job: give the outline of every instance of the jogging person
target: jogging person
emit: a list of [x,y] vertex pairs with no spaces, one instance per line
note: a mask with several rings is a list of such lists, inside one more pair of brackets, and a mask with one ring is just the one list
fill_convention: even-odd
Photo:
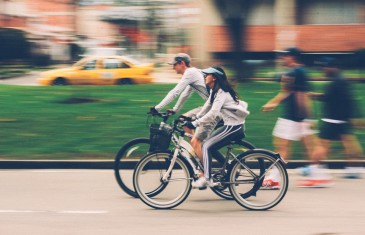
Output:
[[[282,76],[280,81],[281,85],[281,89],[279,93],[262,107],[262,112],[273,111],[279,104],[283,104],[284,108],[284,112],[281,117],[278,118],[273,131],[273,142],[276,150],[286,161],[290,157],[291,145],[293,141],[302,141],[305,147],[308,156],[312,159],[312,148],[315,144],[315,133],[311,128],[311,122],[307,121],[311,114],[311,105],[308,93],[310,89],[308,78],[303,65],[299,61],[299,56],[302,54],[298,48],[292,47],[293,48],[288,48],[284,51],[279,52],[279,57],[282,61],[283,65],[288,68],[287,72]],[[270,175],[266,177],[262,185],[268,189],[278,187],[277,173],[277,169],[274,168]]]
[[[331,81],[326,87],[324,93],[311,93],[312,97],[323,102],[323,116],[320,122],[320,131],[319,135],[320,139],[320,147],[316,149],[315,154],[317,154],[319,158],[323,159],[327,158],[332,141],[340,141],[344,149],[348,163],[345,169],[345,178],[361,178],[363,169],[362,164],[355,162],[363,157],[363,150],[357,138],[353,133],[353,124],[355,120],[364,121],[360,119],[361,113],[356,105],[355,99],[352,94],[350,83],[343,77],[335,59],[331,57],[322,57],[320,60],[316,62],[321,68],[325,75]],[[300,184],[304,186],[316,186],[321,184],[321,181],[310,179],[308,179]]]
[[[223,69],[219,67],[210,67],[201,71],[205,74],[205,84],[210,87],[211,91],[209,98],[204,105],[201,111],[197,114],[197,118],[195,121],[187,123],[187,127],[192,129],[203,126],[207,123],[214,122],[217,117],[222,116],[224,123],[224,125],[215,130],[203,143],[201,150],[193,146],[196,153],[202,162],[203,162],[204,172],[201,172],[200,178],[192,183],[193,188],[205,189],[208,185],[214,187],[214,183],[210,181],[211,171],[211,159],[209,156],[209,152],[216,150],[224,146],[231,140],[244,137],[244,127],[245,119],[249,113],[247,110],[247,103],[239,99],[237,94],[229,84],[225,73]],[[196,137],[194,135],[192,142],[196,141]]]

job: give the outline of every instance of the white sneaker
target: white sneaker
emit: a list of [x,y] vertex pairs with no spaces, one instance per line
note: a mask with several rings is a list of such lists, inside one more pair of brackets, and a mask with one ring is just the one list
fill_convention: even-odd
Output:
[[201,177],[197,180],[192,182],[192,187],[194,188],[198,188],[200,190],[206,189],[209,183],[205,178],[206,177]]
[[364,170],[364,168],[362,167],[346,167],[344,170],[344,176],[342,177],[349,179],[361,179],[363,177],[362,174]]
[[311,170],[312,168],[309,164],[308,166],[300,167],[295,169],[297,173],[301,176],[304,176],[305,177],[310,175],[311,174]]

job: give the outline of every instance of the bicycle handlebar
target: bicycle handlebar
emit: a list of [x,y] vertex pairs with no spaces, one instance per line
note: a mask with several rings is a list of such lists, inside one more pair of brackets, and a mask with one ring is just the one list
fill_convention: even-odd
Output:
[[[192,118],[182,115],[179,116],[179,117],[174,120],[174,129],[179,132],[180,132],[181,135],[184,135],[185,133],[183,129],[180,128],[185,125],[188,122],[192,121]],[[155,116],[159,117],[163,119],[163,122],[165,122],[167,121],[169,117],[173,115],[173,113],[169,112],[156,112],[151,111],[147,112],[148,115]],[[182,125],[179,127],[178,128],[180,122]]]
[[161,117],[162,118],[165,123],[172,114],[168,112],[152,112],[150,111],[146,113],[148,114],[148,115]]

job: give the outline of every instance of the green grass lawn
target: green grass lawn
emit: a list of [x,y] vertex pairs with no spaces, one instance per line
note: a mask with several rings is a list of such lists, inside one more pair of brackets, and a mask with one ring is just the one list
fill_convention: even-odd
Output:
[[[0,159],[113,159],[121,145],[130,139],[143,136],[148,136],[148,122],[146,113],[150,107],[157,104],[174,85],[151,85],[121,86],[77,86],[55,87],[32,87],[0,85]],[[271,113],[264,113],[260,111],[260,107],[277,93],[279,83],[259,82],[242,83],[236,88],[242,98],[249,103],[250,115],[247,119],[246,128],[247,139],[258,147],[272,149],[272,129],[281,110],[279,109]],[[204,103],[199,96],[194,95],[186,104],[181,113]],[[361,107],[365,105],[364,95],[360,92],[365,89],[365,84],[355,84],[355,91],[361,103]],[[294,159],[301,159],[303,154],[299,144],[295,144]],[[342,158],[339,146],[335,147],[335,152],[330,158]],[[355,132],[364,141],[365,132],[362,128]],[[323,83],[314,83],[315,90],[321,91]],[[320,113],[320,104],[315,103],[316,112]]]

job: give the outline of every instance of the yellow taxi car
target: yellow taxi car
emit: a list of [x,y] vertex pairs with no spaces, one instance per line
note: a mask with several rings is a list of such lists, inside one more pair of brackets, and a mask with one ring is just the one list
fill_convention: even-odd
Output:
[[153,69],[153,64],[144,64],[132,58],[124,56],[88,56],[75,63],[72,67],[67,68],[50,70],[43,73],[37,82],[42,85],[119,85],[138,84],[151,83],[153,79],[150,74]]

